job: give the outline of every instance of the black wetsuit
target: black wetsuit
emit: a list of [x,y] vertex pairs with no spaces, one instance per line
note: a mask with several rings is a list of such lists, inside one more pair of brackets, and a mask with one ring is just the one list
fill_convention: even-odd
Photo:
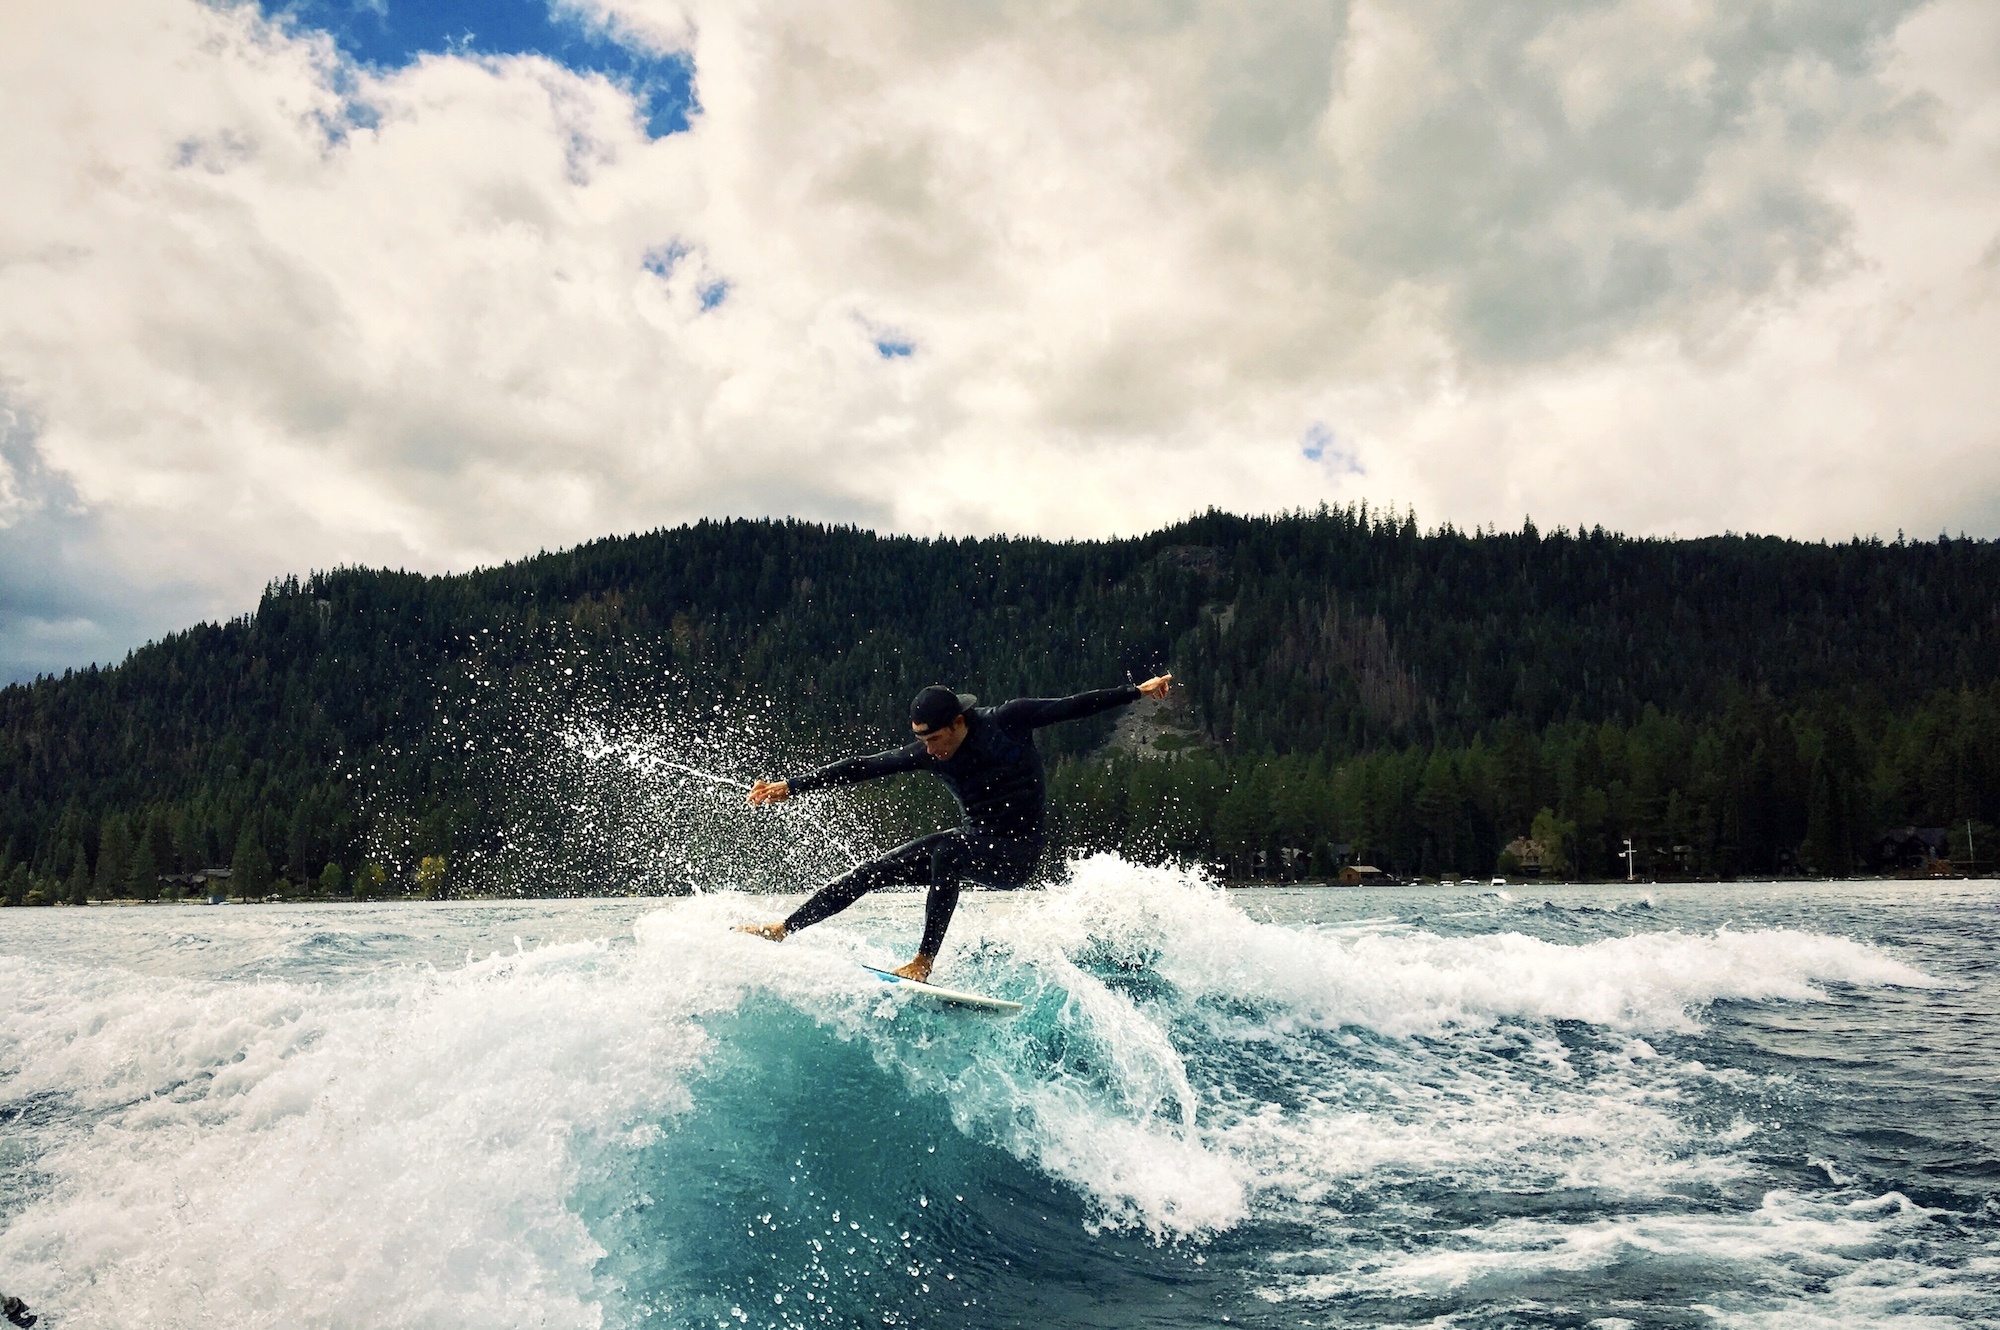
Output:
[[921,741],[881,753],[844,760],[787,782],[792,794],[907,772],[928,771],[942,778],[961,808],[962,827],[917,839],[836,879],[802,904],[785,922],[788,932],[809,926],[843,910],[869,891],[888,884],[930,885],[921,955],[936,956],[965,880],[1007,889],[1024,885],[1036,867],[1044,842],[1045,776],[1031,735],[1035,728],[1092,715],[1138,700],[1138,688],[1130,684],[1059,699],[1021,699],[965,713],[969,732],[949,759],[932,758]]

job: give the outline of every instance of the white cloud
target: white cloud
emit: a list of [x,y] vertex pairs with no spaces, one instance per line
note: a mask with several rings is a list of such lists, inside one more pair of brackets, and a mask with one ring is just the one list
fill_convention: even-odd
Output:
[[[1211,503],[1256,510],[1356,497],[1416,505],[1426,520],[1597,523],[1643,532],[1755,529],[1811,536],[1999,521],[2000,14],[1981,0],[1726,5],[1679,0],[1526,7],[1452,2],[1183,5],[571,3],[606,29],[693,51],[702,108],[690,132],[650,142],[620,89],[534,58],[434,57],[392,74],[343,67],[330,43],[192,0],[12,6],[1,19],[0,396],[19,416],[1,476],[0,672],[71,659],[196,616],[240,611],[269,576],[346,560],[444,569],[706,513],[794,513],[908,530],[1136,531]],[[1316,428],[1340,444],[1305,455]]]

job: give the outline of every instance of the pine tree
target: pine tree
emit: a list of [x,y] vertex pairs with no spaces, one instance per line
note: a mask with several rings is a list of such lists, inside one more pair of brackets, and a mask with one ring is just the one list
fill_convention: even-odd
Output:
[[323,826],[328,819],[317,797],[309,794],[297,804],[289,821],[286,842],[286,875],[303,882],[311,876],[311,862],[324,861]]
[[261,899],[268,893],[272,879],[271,861],[256,830],[253,819],[247,819],[232,859],[231,887],[238,898],[247,901]]
[[155,805],[146,817],[144,835],[138,838],[146,844],[154,861],[156,873],[171,873],[179,870],[168,810],[164,805]]
[[138,839],[127,872],[124,894],[129,899],[149,901],[158,896],[160,868],[151,837],[143,836]]
[[1799,853],[1805,866],[1825,876],[1844,876],[1852,870],[1851,846],[1854,834],[1847,817],[1849,799],[1844,776],[1826,754],[1822,754],[1812,764],[1809,787],[1807,834]]
[[134,848],[128,822],[124,816],[114,812],[105,817],[100,837],[100,846],[95,875],[97,893],[100,899],[115,899],[125,892]]

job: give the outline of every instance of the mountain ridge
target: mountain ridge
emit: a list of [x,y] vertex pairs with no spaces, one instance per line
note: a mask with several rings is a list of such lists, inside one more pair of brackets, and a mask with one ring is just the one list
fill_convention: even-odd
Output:
[[[98,887],[111,820],[123,817],[156,862],[226,861],[248,836],[294,881],[328,860],[357,871],[390,804],[439,852],[491,834],[476,781],[439,756],[436,709],[475,668],[548,683],[552,652],[594,649],[593,675],[611,694],[644,697],[670,669],[719,692],[778,698],[828,752],[891,731],[910,692],[940,678],[990,697],[1058,693],[1174,668],[1205,751],[1232,769],[1281,758],[1320,761],[1328,771],[1374,753],[1470,753],[1516,729],[1543,740],[1567,726],[1639,727],[1654,713],[1696,731],[1762,707],[1801,734],[1823,731],[1822,712],[1861,734],[1901,726],[1938,695],[1989,692],[2000,682],[2000,544],[1980,541],[1807,543],[1770,537],[1634,538],[1593,531],[1420,532],[1413,517],[1354,506],[1261,518],[1209,512],[1141,536],[1104,541],[890,536],[796,521],[726,519],[601,540],[467,573],[436,576],[347,568],[272,583],[252,615],[182,631],[133,651],[122,664],[0,688],[0,856],[43,880]],[[1111,735],[1110,720],[1049,735],[1057,765],[1073,764]],[[1466,860],[1490,859],[1520,827],[1518,808],[1467,840]],[[381,775],[372,812],[342,776],[371,763]],[[1869,795],[1884,815],[1923,806]],[[1215,853],[1214,830],[1178,849]]]

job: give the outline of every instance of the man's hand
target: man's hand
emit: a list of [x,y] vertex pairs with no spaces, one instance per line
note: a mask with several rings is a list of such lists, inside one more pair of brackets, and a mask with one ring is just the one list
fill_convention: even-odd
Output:
[[792,795],[787,781],[770,781],[760,779],[754,783],[747,796],[747,802],[753,807],[783,801]]
[[788,928],[783,921],[762,924],[742,924],[735,926],[734,931],[748,934],[776,942],[783,941],[788,934]]
[[1172,675],[1169,673],[1154,677],[1136,686],[1143,696],[1156,699],[1164,698],[1169,694],[1172,684]]

